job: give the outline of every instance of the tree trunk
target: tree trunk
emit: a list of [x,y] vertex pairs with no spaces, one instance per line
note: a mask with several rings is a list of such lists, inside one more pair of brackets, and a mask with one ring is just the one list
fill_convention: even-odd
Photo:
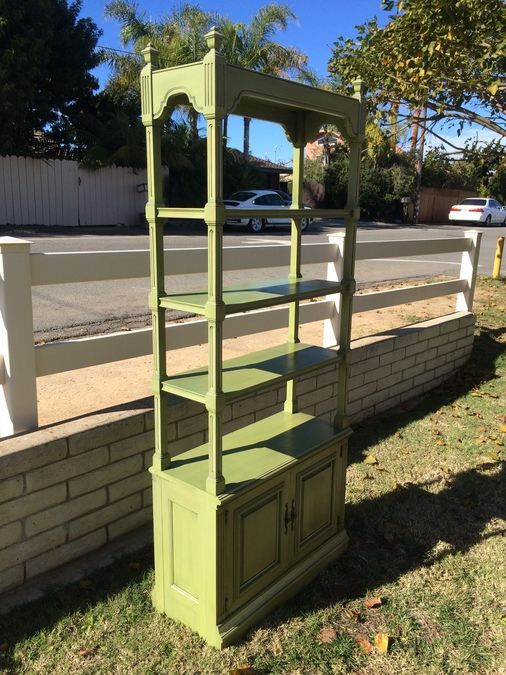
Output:
[[224,117],[223,122],[223,144],[224,148],[226,148],[228,143],[228,115]]
[[193,144],[198,140],[198,112],[191,106],[188,111],[188,115],[190,130],[190,139]]
[[390,112],[390,140],[391,150],[395,155],[397,148],[398,134],[398,104],[392,104]]
[[416,149],[415,160],[414,202],[413,219],[413,225],[417,225],[419,216],[420,206],[421,185],[422,175],[423,160],[424,146],[426,134],[426,127],[427,107],[424,105],[423,112],[423,118],[421,122],[419,118],[420,111],[418,111],[417,124],[420,132]]
[[410,145],[410,150],[415,156],[417,146],[419,127],[418,121],[420,116],[420,107],[413,112],[413,120],[411,128]]
[[244,125],[243,146],[244,162],[248,165],[250,152],[249,148],[250,136],[250,126],[251,118],[247,117],[244,117]]

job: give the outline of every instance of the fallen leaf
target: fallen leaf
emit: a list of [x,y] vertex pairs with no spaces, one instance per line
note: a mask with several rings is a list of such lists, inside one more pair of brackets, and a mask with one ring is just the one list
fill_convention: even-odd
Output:
[[324,626],[319,632],[317,636],[318,641],[324,643],[330,644],[335,640],[337,636],[337,631],[331,626]]
[[369,640],[365,638],[357,638],[357,643],[364,653],[369,654],[372,652],[372,646]]
[[364,602],[364,606],[368,608],[374,608],[378,607],[382,605],[382,599],[379,597],[375,597],[371,598],[367,598]]
[[387,653],[389,645],[389,638],[388,634],[384,633],[377,633],[374,640],[376,648],[378,652],[383,654]]
[[378,460],[377,459],[374,455],[368,455],[363,461],[363,463],[370,465],[376,465],[378,464]]
[[400,450],[401,453],[404,454],[409,454],[411,452],[410,448],[406,447],[401,447]]
[[84,648],[79,650],[79,655],[86,658],[94,655],[94,651],[95,650],[91,649]]
[[496,462],[500,461],[500,457],[498,453],[494,451],[489,451],[486,453],[486,457],[491,459],[495,462]]
[[436,442],[435,440],[435,445],[440,446],[444,446],[446,445],[445,441],[441,440],[437,440]]
[[506,433],[506,424],[501,424],[499,427],[499,431],[502,433]]
[[[361,615],[359,611],[355,609],[349,608],[345,608],[344,611],[345,614],[348,618],[357,623],[361,621]],[[375,542],[370,542],[373,543]]]
[[443,473],[449,474],[450,472],[450,468],[446,465],[442,465],[441,464],[440,469]]

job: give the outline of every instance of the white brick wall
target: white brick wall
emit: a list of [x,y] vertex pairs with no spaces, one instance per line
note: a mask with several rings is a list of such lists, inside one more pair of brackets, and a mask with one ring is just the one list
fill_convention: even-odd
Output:
[[[153,447],[153,412],[141,409],[94,415],[0,442],[0,593],[14,590],[33,577],[107,545],[117,538],[151,522],[151,490],[149,472]],[[348,384],[348,412],[351,424],[426,392],[456,371],[468,358],[473,345],[474,316],[465,312],[451,315],[355,341],[352,345]],[[207,434],[207,416],[200,404],[171,397],[170,403],[168,435],[173,455],[205,442]],[[328,367],[297,380],[299,409],[331,421],[334,415],[337,393],[336,370]],[[236,401],[227,407],[224,414],[224,431],[228,432],[282,410],[286,387],[279,387]]]

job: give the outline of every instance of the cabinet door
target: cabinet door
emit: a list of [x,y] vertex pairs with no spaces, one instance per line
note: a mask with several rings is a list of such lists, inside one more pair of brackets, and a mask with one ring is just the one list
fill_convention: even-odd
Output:
[[303,466],[295,470],[295,493],[291,506],[292,523],[294,532],[294,552],[296,558],[304,556],[342,529],[342,511],[340,507],[343,501],[345,488],[343,480],[341,444],[337,445],[317,455],[314,459],[306,461]]
[[288,472],[260,488],[253,489],[226,504],[223,531],[224,576],[223,581],[224,590],[223,603],[224,615],[229,613],[253,597],[281,574],[287,564],[287,541],[289,533],[289,499],[286,478],[290,476]]

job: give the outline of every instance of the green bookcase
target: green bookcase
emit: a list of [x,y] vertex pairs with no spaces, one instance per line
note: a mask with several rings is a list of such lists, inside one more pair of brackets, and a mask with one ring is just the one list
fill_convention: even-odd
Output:
[[[300,588],[345,549],[344,507],[347,440],[351,432],[346,419],[346,374],[350,342],[358,197],[359,168],[364,122],[361,83],[354,83],[355,95],[348,97],[229,65],[220,52],[221,35],[214,29],[207,36],[209,51],[201,62],[160,70],[155,49],[144,49],[145,64],[141,76],[142,116],[147,138],[148,195],[146,214],[149,225],[154,367],[155,451],[152,464],[155,561],[154,607],[195,630],[212,645],[222,647],[235,641],[254,623]],[[228,214],[223,202],[223,118],[232,113],[280,123],[293,145],[293,187],[290,270],[285,280],[223,288],[223,227]],[[346,208],[330,212],[344,217],[346,226],[342,280],[338,282],[301,278],[301,218],[311,215],[302,205],[304,148],[324,123],[335,125],[350,144],[350,168]],[[168,208],[163,205],[160,137],[162,122],[178,104],[189,103],[207,119],[207,203],[203,209]],[[170,294],[165,293],[163,242],[164,218],[204,218],[208,233],[208,286],[205,292]],[[287,343],[224,362],[222,358],[223,324],[229,314],[288,303]],[[174,375],[166,375],[165,310],[170,307],[202,315],[208,320],[208,367]],[[171,458],[167,434],[167,396],[169,392],[204,404],[208,414],[208,443]],[[340,292],[340,338],[335,350],[304,344],[299,341],[299,304],[302,300]],[[297,411],[296,377],[334,364],[339,377],[334,424]],[[222,417],[226,405],[237,398],[286,382],[284,410],[226,435],[222,434]],[[273,218],[277,213],[267,208],[253,215]],[[250,213],[234,210],[231,217],[250,217]]]

